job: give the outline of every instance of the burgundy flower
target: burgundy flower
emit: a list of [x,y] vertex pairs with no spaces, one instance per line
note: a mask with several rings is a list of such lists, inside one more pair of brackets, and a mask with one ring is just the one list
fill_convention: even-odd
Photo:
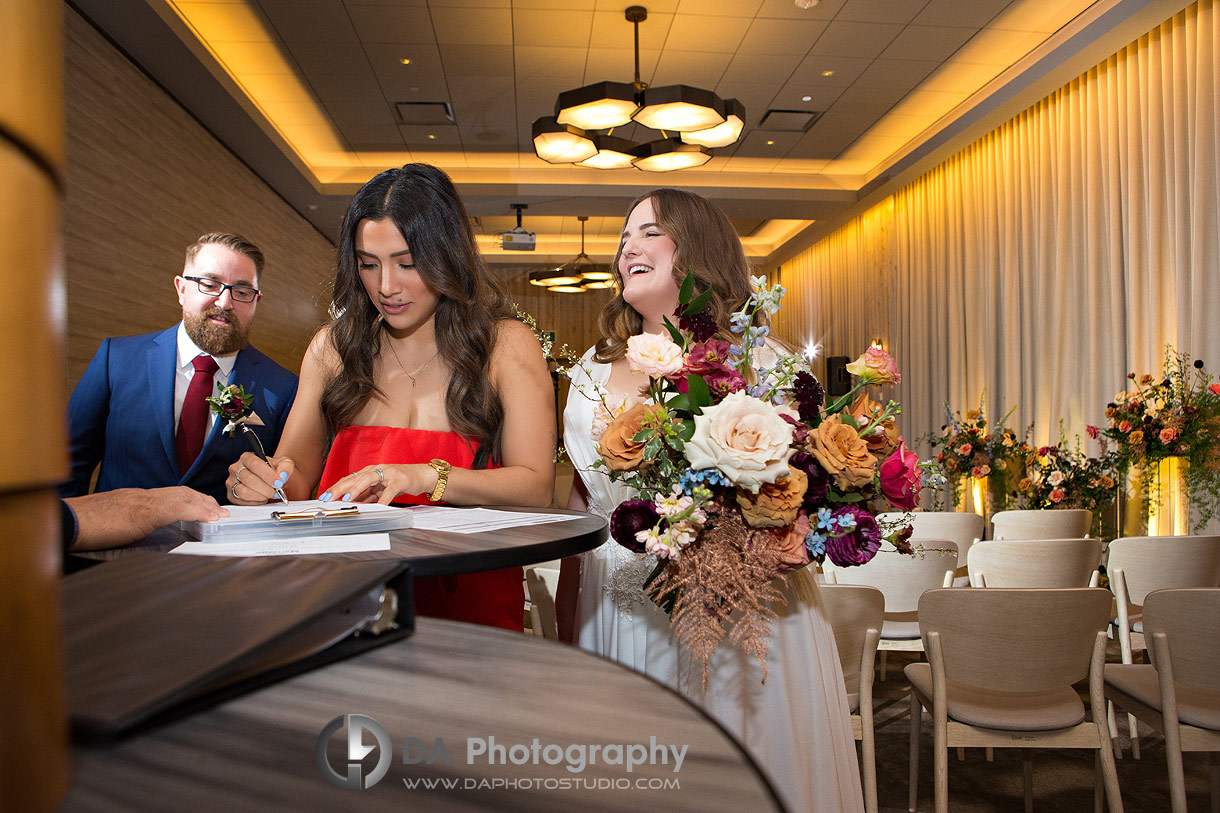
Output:
[[729,342],[718,339],[709,339],[691,345],[686,359],[684,372],[705,375],[710,372],[727,370],[731,367],[728,362],[731,346]]
[[678,317],[678,329],[688,332],[696,342],[702,342],[708,340],[718,332],[718,328],[714,319],[705,310],[690,316],[683,315],[684,305],[679,305],[678,309],[674,311],[674,316]]
[[795,446],[803,445],[806,441],[810,430],[808,426],[790,415],[786,413],[781,413],[780,416],[786,422],[793,426],[793,439],[792,444]]
[[746,387],[745,379],[739,371],[729,368],[729,369],[710,372],[704,375],[704,379],[708,386],[714,400],[718,402],[730,393],[744,391]]
[[846,567],[865,564],[875,556],[879,548],[881,540],[881,531],[874,517],[864,509],[848,504],[834,512],[833,517],[840,518],[851,516],[856,519],[856,527],[850,532],[842,536],[827,538],[826,543],[826,553],[833,563],[841,567]]
[[653,528],[659,520],[659,515],[651,500],[628,500],[621,503],[613,512],[610,523],[611,536],[619,544],[636,553],[645,553],[644,545],[636,539],[636,532]]
[[1086,432],[1090,438],[1094,439],[1098,438],[1099,431],[1097,427],[1093,425],[1087,425],[1086,428]]
[[913,549],[909,541],[913,534],[913,524],[905,527],[896,534],[892,540],[892,543],[899,552],[908,555],[913,554]]
[[817,509],[824,501],[830,485],[830,476],[816,460],[813,456],[805,452],[795,452],[789,460],[790,466],[804,471],[808,478],[808,484],[803,502],[803,506],[809,515],[815,515]]
[[801,420],[811,424],[816,423],[820,416],[820,408],[823,404],[825,395],[823,387],[814,376],[802,370],[795,375],[793,385],[793,392]]

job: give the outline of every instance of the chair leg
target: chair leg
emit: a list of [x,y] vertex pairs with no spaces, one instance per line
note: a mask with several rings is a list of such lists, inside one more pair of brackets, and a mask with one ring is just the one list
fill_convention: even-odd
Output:
[[1220,752],[1216,751],[1209,752],[1210,789],[1211,813],[1220,813]]
[[944,723],[933,714],[934,742],[934,807],[935,813],[948,813],[949,809],[947,800],[948,790],[948,763],[947,728],[943,728]]
[[994,762],[994,748],[988,745],[985,749],[985,757],[987,762]]
[[1094,813],[1103,813],[1104,799],[1105,795],[1101,761],[1101,749],[1099,748],[1095,753],[1094,809]]
[[878,678],[879,682],[884,682],[886,678],[887,662],[887,650],[882,649],[880,652],[879,673]]
[[1115,708],[1113,701],[1107,701],[1107,723],[1113,751],[1116,759],[1123,759],[1121,744],[1118,736]]
[[862,767],[862,778],[866,813],[877,813],[877,788],[874,721],[871,712],[871,708],[867,709],[861,707],[862,740],[861,745]]
[[1164,725],[1165,747],[1172,813],[1187,813],[1180,731],[1176,716],[1171,719],[1165,719]]
[[1108,810],[1112,813],[1122,813],[1123,807],[1118,781],[1117,772],[1113,750],[1107,746],[1108,733],[1104,725],[1098,724],[1096,727],[1098,731],[1099,741],[1097,756],[1100,760],[1100,764]]
[[910,697],[910,704],[909,771],[909,813],[915,813],[917,805],[919,746],[921,729],[922,705],[912,690]]
[[958,762],[964,762],[966,754],[964,747],[958,747],[956,750]]
[[1024,749],[1022,754],[1023,762],[1024,809],[1026,813],[1033,813],[1033,754],[1031,749]]
[[1131,743],[1132,755],[1133,759],[1140,760],[1140,747],[1138,733],[1138,723],[1136,718],[1133,714],[1128,714],[1128,726]]

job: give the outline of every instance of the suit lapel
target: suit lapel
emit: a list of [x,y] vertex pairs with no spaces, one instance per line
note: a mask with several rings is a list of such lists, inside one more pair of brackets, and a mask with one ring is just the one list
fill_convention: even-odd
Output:
[[175,435],[174,403],[177,360],[176,326],[157,335],[149,355],[147,367],[149,403],[164,450],[174,472],[178,471]]
[[[255,394],[256,399],[252,408],[258,412],[257,389],[255,382],[255,366],[257,362],[253,359],[248,347],[238,352],[229,382],[231,384],[239,384],[246,392]],[[196,472],[213,457],[225,438],[223,431],[226,425],[226,421],[216,420],[213,425],[196,460],[183,478],[183,483],[187,482]]]

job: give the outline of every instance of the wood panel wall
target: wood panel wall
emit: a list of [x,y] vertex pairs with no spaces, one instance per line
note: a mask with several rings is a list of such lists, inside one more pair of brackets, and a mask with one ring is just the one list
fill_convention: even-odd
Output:
[[68,778],[67,734],[63,695],[59,597],[60,519],[54,484],[66,475],[63,387],[59,373],[62,363],[62,271],[59,238],[59,185],[63,168],[61,53],[62,8],[44,0],[11,0],[0,4],[0,281],[6,294],[0,301],[0,387],[10,394],[0,420],[0,617],[0,810],[49,811],[56,808]]
[[171,326],[181,318],[172,278],[183,270],[185,247],[203,233],[213,231],[239,232],[263,249],[267,262],[260,284],[264,292],[253,323],[251,343],[294,372],[313,333],[323,320],[333,266],[333,248],[328,241],[74,10],[65,11],[65,97],[67,161],[63,223],[68,327],[66,384],[70,393],[104,337],[144,333]]

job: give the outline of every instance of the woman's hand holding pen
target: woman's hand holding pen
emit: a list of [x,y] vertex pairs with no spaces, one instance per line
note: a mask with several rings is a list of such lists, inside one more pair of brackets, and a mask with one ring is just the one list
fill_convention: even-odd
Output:
[[295,470],[295,464],[289,457],[269,458],[265,463],[256,453],[247,451],[243,453],[239,459],[229,467],[229,475],[226,481],[228,495],[232,503],[244,505],[256,505],[279,499],[276,492],[283,487]]

